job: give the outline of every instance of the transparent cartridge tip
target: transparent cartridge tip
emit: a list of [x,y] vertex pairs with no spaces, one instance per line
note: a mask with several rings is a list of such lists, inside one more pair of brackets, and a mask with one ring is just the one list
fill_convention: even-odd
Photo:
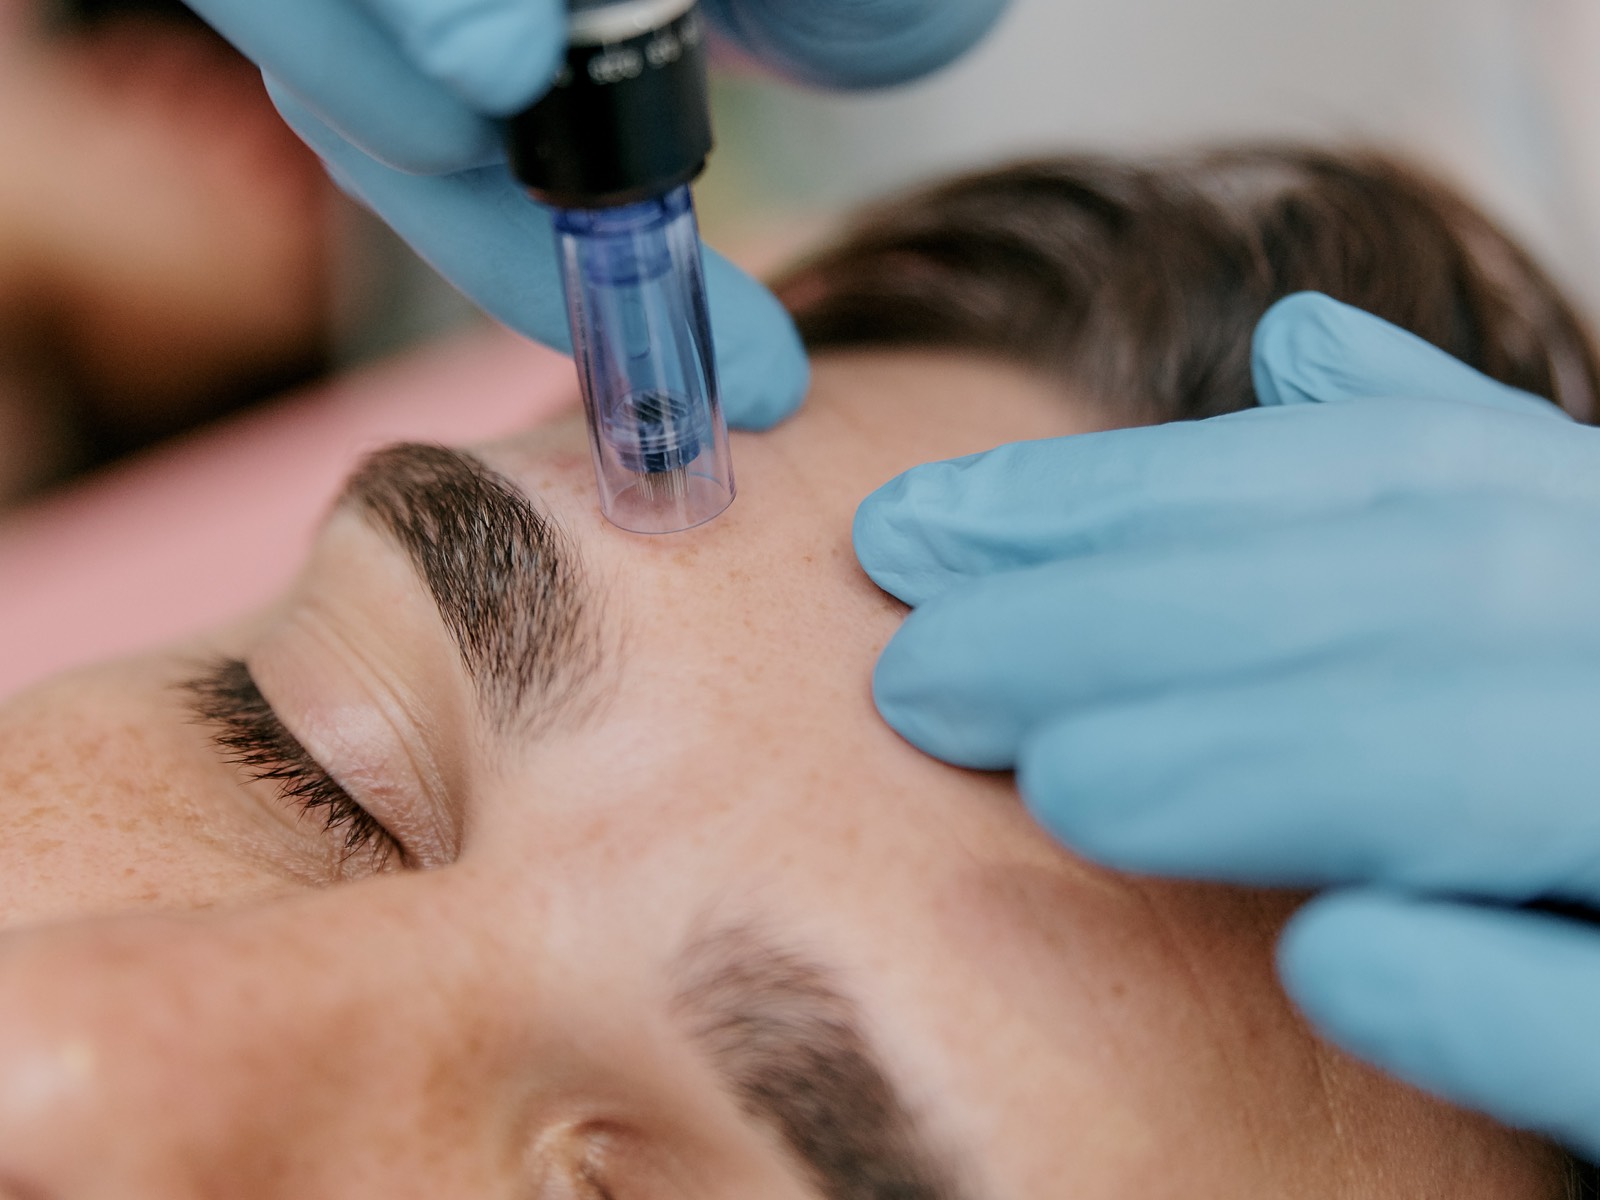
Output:
[[719,400],[695,214],[687,185],[654,200],[604,209],[562,209],[554,212],[576,359],[585,402],[603,514],[618,527],[640,533],[673,533],[707,522],[728,507],[735,493],[725,422]]

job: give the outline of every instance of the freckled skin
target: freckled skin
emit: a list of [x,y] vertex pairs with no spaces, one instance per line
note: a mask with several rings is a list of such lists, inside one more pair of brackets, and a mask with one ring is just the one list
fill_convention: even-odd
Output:
[[[340,517],[324,533],[294,594],[262,617],[171,651],[62,678],[0,709],[0,1193],[70,1200],[544,1200],[587,1195],[582,1176],[598,1169],[611,1195],[627,1198],[799,1198],[811,1194],[767,1133],[744,1120],[672,1015],[672,956],[710,920],[753,920],[837,969],[937,1146],[958,1159],[971,1191],[1006,1198],[1557,1197],[1556,1155],[1385,1081],[1314,1042],[1272,982],[1271,941],[1295,899],[1226,889],[1129,881],[1081,864],[1039,833],[1020,810],[1008,779],[956,771],[903,745],[875,716],[870,667],[904,612],[859,573],[849,544],[850,518],[862,495],[911,464],[1096,426],[1094,409],[991,364],[936,356],[842,356],[817,363],[815,393],[798,419],[772,434],[734,440],[741,498],[723,518],[687,535],[653,539],[629,535],[598,518],[582,424],[573,417],[484,450],[485,459],[535,494],[581,551],[614,661],[603,701],[531,738],[497,734],[475,715],[470,689],[426,594],[392,547],[358,520]],[[450,852],[431,868],[366,875],[313,820],[296,820],[267,785],[243,784],[185,713],[179,687],[198,661],[221,652],[259,666],[263,690],[311,751],[351,707],[393,698],[392,748],[381,752],[437,765]],[[339,754],[377,753],[388,742],[351,738]],[[348,774],[384,764],[323,762]]]

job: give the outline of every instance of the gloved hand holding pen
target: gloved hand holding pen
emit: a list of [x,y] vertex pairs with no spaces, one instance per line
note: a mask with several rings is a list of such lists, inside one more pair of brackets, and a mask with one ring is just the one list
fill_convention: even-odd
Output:
[[1042,823],[1088,856],[1136,872],[1329,889],[1288,927],[1279,958],[1287,986],[1320,1028],[1351,1050],[1411,1081],[1600,1157],[1600,926],[1547,911],[1548,903],[1600,911],[1600,618],[1600,431],[1574,424],[1550,404],[1493,382],[1397,328],[1320,296],[1284,300],[1264,321],[1255,340],[1259,409],[1202,421],[1004,447],[986,456],[916,469],[868,500],[857,519],[857,547],[870,574],[917,609],[881,659],[875,685],[883,715],[918,746],[961,765],[1018,769],[1022,792]]
[[[445,276],[503,323],[545,344],[570,349],[549,221],[506,170],[498,119],[528,107],[549,87],[564,55],[567,8],[560,0],[191,0],[195,9],[264,69],[272,95],[291,125],[318,151],[339,183],[373,208]],[[704,13],[744,50],[783,73],[822,86],[865,87],[901,81],[932,70],[964,51],[993,24],[1005,0],[710,0]],[[763,287],[713,252],[706,253],[707,282],[727,414],[732,423],[757,428],[771,425],[798,406],[808,379],[804,352],[784,311]]]

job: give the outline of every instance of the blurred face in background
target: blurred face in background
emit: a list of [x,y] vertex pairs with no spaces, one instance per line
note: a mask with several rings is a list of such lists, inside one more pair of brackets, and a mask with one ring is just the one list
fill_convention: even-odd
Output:
[[0,500],[175,432],[325,366],[331,336],[335,195],[316,160],[275,114],[256,68],[180,8],[159,16],[134,5],[108,5],[93,21],[45,34],[41,9],[12,0],[0,23],[0,150],[8,164],[0,183],[0,430]]

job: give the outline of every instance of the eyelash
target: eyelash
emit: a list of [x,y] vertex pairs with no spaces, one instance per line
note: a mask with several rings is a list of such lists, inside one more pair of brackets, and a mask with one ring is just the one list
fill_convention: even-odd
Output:
[[242,767],[250,779],[274,782],[281,798],[297,807],[303,814],[320,816],[326,833],[342,832],[341,866],[359,854],[367,855],[374,870],[384,868],[399,848],[385,828],[341,787],[285,727],[261,693],[244,661],[224,658],[184,685],[191,711],[200,723],[212,727],[211,740],[226,762]]

